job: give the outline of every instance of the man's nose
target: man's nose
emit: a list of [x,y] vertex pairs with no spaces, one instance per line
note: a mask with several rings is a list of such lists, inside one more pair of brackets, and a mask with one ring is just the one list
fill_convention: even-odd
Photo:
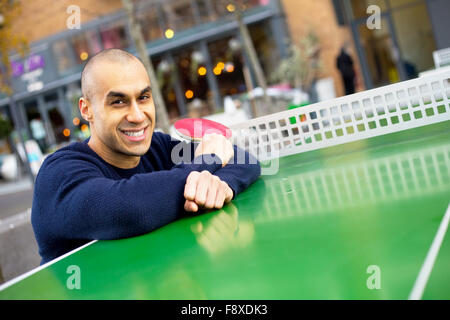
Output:
[[146,117],[145,116],[144,112],[140,109],[138,103],[137,105],[136,101],[133,101],[130,107],[129,113],[128,113],[127,117],[127,121],[133,123],[140,123],[144,121]]

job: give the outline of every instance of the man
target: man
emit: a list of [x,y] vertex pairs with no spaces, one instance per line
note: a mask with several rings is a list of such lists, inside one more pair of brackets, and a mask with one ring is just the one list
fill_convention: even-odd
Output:
[[245,164],[239,164],[236,157],[244,152],[234,147],[221,135],[206,135],[190,157],[188,151],[195,149],[192,144],[184,144],[182,159],[194,160],[175,163],[172,153],[181,142],[172,139],[166,134],[155,132],[155,108],[151,94],[151,84],[143,64],[133,55],[119,49],[108,49],[91,58],[82,72],[82,97],[79,101],[79,107],[82,117],[90,123],[91,138],[82,143],[74,143],[47,157],[36,179],[32,211],[32,222],[43,264],[93,239],[118,239],[143,234],[165,225],[192,212],[198,212],[204,209],[220,208],[257,179],[260,173],[260,166],[256,160],[245,152]]
[[339,55],[336,60],[336,66],[341,74],[345,89],[345,95],[347,95],[355,93],[355,80],[356,74],[354,69],[353,60],[348,52],[350,45],[349,43],[345,43],[342,47]]

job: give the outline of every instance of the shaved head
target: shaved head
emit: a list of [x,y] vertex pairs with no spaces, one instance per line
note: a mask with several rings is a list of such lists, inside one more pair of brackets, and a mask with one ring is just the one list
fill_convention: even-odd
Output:
[[119,49],[107,49],[98,53],[90,58],[84,67],[82,71],[81,78],[81,88],[83,96],[86,100],[91,100],[95,91],[96,80],[95,77],[95,70],[98,65],[115,63],[124,64],[129,64],[133,62],[137,62],[143,66],[142,62],[138,58],[131,54],[123,50]]
[[155,125],[155,108],[153,100],[150,80],[146,69],[143,64],[138,58],[127,52],[119,49],[109,49],[100,52],[89,60],[82,71],[81,84],[83,96],[79,100],[79,107],[81,115],[90,125],[91,136],[88,145],[101,157],[110,164],[122,168],[132,168],[138,165],[140,157],[148,151]]

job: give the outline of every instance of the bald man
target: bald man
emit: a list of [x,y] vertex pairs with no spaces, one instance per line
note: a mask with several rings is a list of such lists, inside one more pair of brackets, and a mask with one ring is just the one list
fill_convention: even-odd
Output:
[[[83,96],[79,100],[79,109],[82,116],[90,125],[91,137],[82,143],[73,143],[57,151],[45,159],[36,179],[32,211],[32,223],[43,264],[94,239],[118,239],[144,234],[184,216],[207,209],[219,209],[256,180],[260,174],[260,166],[254,157],[234,146],[221,135],[207,135],[198,146],[178,141],[163,133],[155,132],[155,109],[149,77],[141,61],[127,52],[117,49],[108,49],[92,57],[84,67],[81,80]],[[172,156],[174,149],[181,150],[179,161]],[[238,161],[237,153],[245,154],[244,161]]]

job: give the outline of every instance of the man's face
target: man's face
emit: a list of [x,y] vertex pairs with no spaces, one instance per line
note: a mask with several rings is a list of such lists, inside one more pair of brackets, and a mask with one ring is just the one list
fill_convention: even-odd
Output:
[[111,155],[116,154],[134,156],[144,155],[149,149],[155,124],[155,107],[151,93],[150,82],[145,69],[140,62],[132,60],[128,63],[111,63],[101,62],[95,67],[92,85],[90,104],[92,115],[90,122],[92,137],[97,140],[104,151]]

